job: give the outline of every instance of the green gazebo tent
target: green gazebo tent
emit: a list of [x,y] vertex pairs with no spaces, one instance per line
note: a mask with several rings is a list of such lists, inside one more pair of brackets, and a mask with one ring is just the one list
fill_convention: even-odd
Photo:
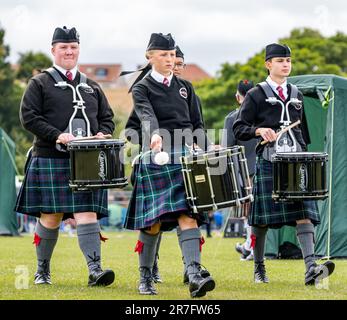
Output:
[[329,155],[328,176],[329,198],[324,201],[319,201],[319,208],[321,219],[321,225],[317,228],[316,237],[316,253],[320,255],[334,257],[347,257],[347,149],[346,145],[347,139],[347,78],[344,78],[332,75],[313,75],[309,76],[299,76],[290,78],[290,82],[298,86],[303,93],[305,98],[305,107],[312,143],[308,151],[326,151]]
[[0,235],[8,235],[13,236],[18,235],[17,226],[17,220],[13,210],[15,204],[16,198],[15,177],[16,173],[15,166],[15,144],[4,131],[0,127]]
[[[317,255],[333,257],[347,257],[347,145],[347,79],[333,75],[306,75],[291,77],[288,79],[290,83],[295,84],[304,95],[304,104],[311,140],[309,147],[309,151],[316,152],[327,152],[329,155],[329,160],[327,168],[327,177],[329,191],[329,195],[328,199],[318,201],[319,212],[321,217],[321,223],[316,230],[316,242],[315,249]],[[274,231],[268,235],[269,244],[266,251],[271,253],[276,252],[278,247],[285,239],[282,233],[286,232],[288,238],[295,240],[288,230],[283,228],[285,230]],[[296,230],[292,228],[292,234]]]

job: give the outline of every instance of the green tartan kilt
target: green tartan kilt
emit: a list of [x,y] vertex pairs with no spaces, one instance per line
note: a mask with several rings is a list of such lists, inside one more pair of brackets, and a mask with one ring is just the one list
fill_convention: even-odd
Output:
[[290,202],[276,202],[272,199],[273,183],[272,163],[263,159],[262,157],[258,156],[256,163],[256,173],[254,177],[254,183],[253,187],[254,201],[250,212],[249,221],[249,225],[267,225],[271,228],[279,228],[284,225],[296,226],[296,220],[309,219],[314,225],[318,225],[320,221],[317,204],[316,201],[309,200]]
[[33,157],[27,160],[27,168],[25,177],[18,195],[14,211],[20,213],[40,217],[41,213],[51,214],[56,213],[64,213],[63,220],[73,217],[73,213],[86,212],[96,212],[98,219],[108,216],[108,207],[107,190],[101,189],[95,189],[91,191],[73,192],[69,186],[70,172],[70,158],[51,158]]
[[150,155],[147,155],[139,164],[134,167],[135,173],[134,186],[131,198],[130,200],[124,225],[126,229],[137,230],[150,227],[154,224],[160,222],[162,231],[168,231],[178,226],[177,219],[182,213],[190,217],[196,219],[199,225],[209,222],[208,221],[207,213],[193,214],[187,202],[182,172],[182,168],[180,164],[174,164],[158,165],[152,162]]

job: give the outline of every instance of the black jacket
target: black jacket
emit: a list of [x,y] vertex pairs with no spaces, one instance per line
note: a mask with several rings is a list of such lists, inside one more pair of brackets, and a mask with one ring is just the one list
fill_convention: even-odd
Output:
[[[24,128],[34,134],[34,141],[33,156],[60,158],[67,158],[70,154],[57,151],[55,147],[57,138],[68,126],[69,120],[74,111],[73,104],[72,92],[70,88],[63,89],[54,86],[55,82],[48,73],[44,72],[31,78],[22,98],[20,109],[20,119]],[[80,89],[81,94],[86,106],[86,113],[90,123],[91,131],[93,135],[99,132],[106,134],[112,134],[115,127],[113,120],[113,113],[103,92],[99,85],[88,78],[87,83],[93,89],[90,93]],[[80,76],[79,71],[74,80],[70,82],[65,76],[60,73],[64,80],[76,87],[79,82]]]
[[[191,83],[180,78],[173,76],[170,86],[169,88],[158,82],[149,75],[134,86],[132,90],[134,104],[134,108],[126,124],[126,137],[133,142],[143,144],[143,134],[149,138],[155,133],[160,133],[164,129],[168,131],[173,139],[175,129],[189,129],[193,131],[197,129],[204,131],[204,127],[200,101],[195,93]],[[204,149],[210,143],[204,134]],[[137,133],[140,141],[136,141],[133,133]],[[143,126],[144,122],[150,126]],[[171,140],[172,144],[175,141]]]
[[[243,140],[248,140],[256,138],[255,132],[257,128],[270,128],[276,131],[280,129],[280,123],[279,123],[281,116],[282,109],[281,104],[273,105],[265,101],[266,100],[266,96],[263,90],[260,86],[257,86],[249,91],[248,91],[237,118],[234,123],[233,128],[236,139]],[[310,140],[305,116],[304,114],[303,95],[299,91],[298,99],[302,101],[302,108],[299,110],[292,105],[289,106],[289,113],[292,124],[298,120],[302,121],[300,125],[293,128],[292,130],[298,143],[300,144],[303,150],[306,150],[306,145],[310,143]],[[256,150],[258,155],[264,148],[259,143]],[[285,103],[287,102],[290,96],[291,87],[288,84],[288,97]],[[274,94],[280,99],[276,93]]]

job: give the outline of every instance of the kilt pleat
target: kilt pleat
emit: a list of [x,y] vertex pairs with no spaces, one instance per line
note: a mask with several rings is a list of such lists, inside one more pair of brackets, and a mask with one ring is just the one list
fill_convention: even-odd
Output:
[[290,202],[275,202],[272,198],[273,182],[272,163],[263,159],[262,157],[257,157],[256,168],[256,174],[254,177],[254,183],[253,187],[254,201],[252,204],[249,219],[249,225],[267,225],[272,228],[278,228],[284,225],[296,226],[296,220],[306,219],[310,219],[314,225],[318,225],[320,221],[317,204],[316,201],[310,200]]
[[[160,221],[162,231],[170,230],[178,225],[177,220],[179,216],[184,213],[192,217],[194,217],[187,203],[181,164],[176,164],[158,165],[153,163],[151,159],[144,157],[137,166],[137,171],[135,174],[135,179],[134,186],[127,213],[124,225],[125,228],[135,230],[141,229],[149,227]],[[206,223],[206,215],[202,214],[195,217],[199,224]]]
[[92,191],[73,192],[69,186],[70,170],[70,159],[32,157],[29,161],[27,171],[22,185],[18,195],[15,207],[15,211],[21,213],[39,217],[41,213],[64,213],[63,219],[73,218],[73,213],[84,212],[96,212],[99,219],[108,215],[107,194],[107,190],[103,189],[96,189]]

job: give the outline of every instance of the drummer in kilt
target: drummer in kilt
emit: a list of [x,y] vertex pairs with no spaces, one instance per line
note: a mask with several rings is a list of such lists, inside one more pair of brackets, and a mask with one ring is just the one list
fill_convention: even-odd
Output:
[[[86,260],[89,272],[88,286],[102,286],[111,284],[114,280],[114,271],[101,269],[101,252],[100,239],[105,240],[101,237],[99,224],[97,219],[108,215],[107,200],[107,191],[100,189],[88,192],[73,192],[69,186],[70,168],[69,153],[59,151],[56,147],[57,140],[64,144],[75,138],[71,133],[66,132],[73,109],[72,93],[70,89],[64,90],[55,86],[56,82],[52,75],[46,71],[33,77],[30,81],[23,96],[20,108],[20,120],[25,129],[34,135],[33,149],[27,160],[25,178],[18,196],[15,211],[21,213],[38,217],[34,237],[38,264],[34,284],[51,284],[50,263],[51,257],[58,238],[60,222],[71,217],[76,220],[79,246]],[[79,53],[79,36],[75,28],[68,29],[64,27],[55,29],[53,36],[51,49],[54,59],[54,69],[64,81],[75,87],[79,84],[81,75],[77,68],[77,64]],[[102,90],[98,84],[88,78],[89,91],[80,90],[87,107],[86,113],[90,123],[91,133],[102,138],[104,134],[111,134],[114,130],[113,113]]]
[[[272,200],[273,179],[271,158],[267,155],[266,151],[271,149],[258,144],[256,151],[257,155],[255,176],[253,192],[255,198],[249,218],[249,223],[252,227],[252,235],[255,267],[254,272],[254,283],[268,283],[264,262],[264,252],[266,235],[268,228],[278,228],[284,225],[296,226],[297,234],[304,259],[306,269],[304,281],[305,285],[313,285],[318,277],[321,279],[330,275],[333,271],[335,266],[333,262],[329,261],[319,265],[315,262],[314,247],[314,227],[320,223],[316,201],[297,201],[290,203],[278,203]],[[280,104],[273,105],[265,101],[267,97],[265,91],[258,85],[248,92],[233,127],[235,138],[242,140],[249,140],[260,136],[265,141],[269,142],[269,147],[276,139],[276,130],[280,129],[280,122],[282,108]],[[290,97],[292,87],[286,83],[291,70],[291,52],[288,46],[277,44],[271,44],[266,47],[265,65],[268,70],[268,75],[266,82],[270,87],[276,97],[286,103]],[[307,129],[305,125],[303,109],[289,106],[290,121],[294,122],[301,119],[302,125],[293,129],[294,136],[304,152],[309,138],[305,138]],[[303,96],[299,91],[298,98],[303,103]]]
[[[157,244],[161,231],[168,231],[180,225],[180,241],[189,279],[189,289],[192,297],[201,297],[215,288],[215,283],[210,275],[203,277],[201,273],[201,234],[197,224],[206,223],[206,215],[193,215],[187,203],[183,179],[179,157],[183,154],[185,143],[192,145],[192,133],[201,132],[201,137],[196,140],[205,151],[208,143],[203,128],[203,124],[199,106],[194,90],[191,84],[175,76],[172,71],[176,60],[175,47],[175,41],[170,34],[153,33],[147,46],[146,57],[152,66],[152,71],[133,86],[132,91],[134,103],[134,109],[141,122],[142,137],[141,141],[143,153],[137,166],[133,190],[125,222],[125,228],[140,231],[135,250],[139,255],[139,266],[140,276],[139,293],[145,295],[158,294],[153,284],[152,269],[155,258]],[[153,160],[153,155],[163,150],[169,154],[169,164],[158,165]],[[182,144],[182,137],[175,139],[176,132],[181,133],[183,129],[191,135]]]

